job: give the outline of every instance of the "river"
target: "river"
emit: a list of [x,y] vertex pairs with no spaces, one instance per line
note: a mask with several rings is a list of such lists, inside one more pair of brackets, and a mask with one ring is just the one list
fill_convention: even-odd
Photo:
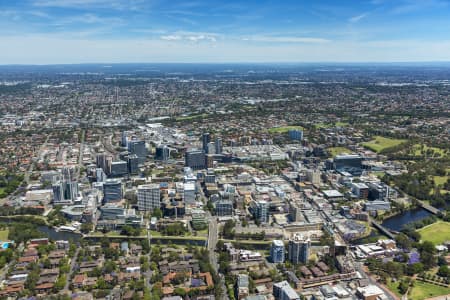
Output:
[[410,210],[404,211],[404,212],[389,218],[383,221],[382,226],[394,231],[400,231],[403,227],[405,225],[412,222],[419,221],[423,219],[432,215],[431,213],[427,211],[422,208],[415,208]]
[[78,233],[66,232],[58,232],[53,228],[46,226],[38,226],[37,229],[42,232],[46,234],[50,239],[55,240],[67,240],[76,242],[80,240],[82,237],[82,235]]

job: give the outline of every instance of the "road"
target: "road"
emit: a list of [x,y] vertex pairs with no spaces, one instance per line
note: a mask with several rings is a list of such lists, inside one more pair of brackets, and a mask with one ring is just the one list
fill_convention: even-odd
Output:
[[86,130],[82,129],[81,136],[81,138],[79,150],[79,157],[78,162],[77,175],[76,177],[77,179],[80,178],[80,173],[81,169],[83,166],[83,157],[84,147],[85,135],[85,131]]
[[71,278],[74,271],[77,260],[78,255],[80,250],[80,248],[78,247],[72,259],[71,258],[70,270],[68,274],[67,275],[66,283],[62,292],[64,293],[68,291],[69,291],[70,279]]
[[[33,171],[34,166],[34,162],[32,161],[27,172],[25,173],[24,178],[24,182],[28,185],[29,183],[30,177]],[[37,153],[36,154],[36,159],[38,159],[40,155],[46,146],[50,137],[50,134],[48,134],[45,141],[40,147]]]
[[216,272],[220,277],[220,283],[219,283],[223,292],[222,295],[221,299],[229,300],[226,287],[223,274],[219,273],[219,267],[215,250],[217,245],[218,239],[218,226],[216,218],[212,216],[209,216],[208,219],[209,219],[208,242],[207,248],[209,252],[209,256],[210,262],[212,266]]
[[[152,289],[151,278],[153,274],[153,273],[150,268],[149,271],[148,269],[144,274],[145,281],[146,287],[148,287],[150,291]],[[150,246],[150,250],[147,256],[149,264],[151,263],[151,237],[149,227],[149,221],[146,222],[147,234],[147,238]]]

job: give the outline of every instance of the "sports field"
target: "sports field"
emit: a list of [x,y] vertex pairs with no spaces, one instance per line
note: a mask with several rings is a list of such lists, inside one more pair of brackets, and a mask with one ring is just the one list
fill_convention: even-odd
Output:
[[435,244],[436,245],[440,244],[448,240],[450,240],[450,222],[439,221],[424,227],[418,230],[421,236],[421,239],[425,241],[429,241]]
[[405,142],[406,142],[406,140],[400,139],[395,139],[387,138],[379,136],[376,136],[369,142],[362,143],[363,146],[373,151],[378,152],[379,152],[386,149],[397,146]]

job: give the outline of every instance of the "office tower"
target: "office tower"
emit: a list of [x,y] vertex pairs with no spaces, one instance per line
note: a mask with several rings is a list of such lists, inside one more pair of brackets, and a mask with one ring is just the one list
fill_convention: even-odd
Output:
[[321,180],[320,181],[320,176],[321,174],[319,170],[315,170],[310,169],[306,170],[306,180],[317,186],[318,185],[320,184]]
[[189,182],[190,183],[185,183],[183,189],[183,193],[184,201],[186,205],[190,205],[195,204],[196,196],[196,190],[195,183]]
[[284,244],[282,240],[273,240],[271,245],[270,252],[270,257],[272,262],[275,263],[282,263],[284,262],[285,254]]
[[74,181],[67,181],[63,184],[65,184],[65,199],[68,199],[73,201],[77,199],[78,197],[78,182]]
[[298,130],[292,129],[294,130],[289,130],[288,133],[290,139],[292,140],[296,140],[300,141],[303,140],[303,132],[302,130]]
[[161,204],[160,197],[160,188],[159,184],[148,184],[146,185],[142,185],[138,186],[137,193],[138,209],[141,211],[152,211],[157,208],[160,208]]
[[121,146],[123,147],[127,147],[128,145],[128,138],[127,133],[126,131],[122,131],[121,142]]
[[262,200],[257,202],[256,203],[255,218],[261,223],[268,223],[269,221],[269,210],[270,206],[269,202]]
[[52,185],[53,195],[53,203],[55,204],[59,204],[64,202],[64,190],[63,186],[61,182],[57,182]]
[[114,161],[116,162],[112,162],[110,166],[110,176],[114,177],[118,177],[126,175],[128,172],[128,165],[126,161]]
[[110,175],[111,173],[111,166],[113,161],[113,157],[111,156],[107,156],[105,160],[106,162],[105,161],[105,166],[104,170],[107,175]]
[[281,281],[283,282],[275,283],[273,286],[273,294],[276,300],[300,300],[300,296],[297,293],[290,285],[287,281]]
[[138,156],[139,160],[139,164],[143,164],[145,162],[147,154],[147,150],[145,145],[145,141],[133,140],[132,140],[128,142],[128,151],[132,154],[134,154]]
[[165,145],[160,145],[156,147],[155,155],[155,159],[158,160],[162,161],[166,161],[170,159],[170,148]]
[[362,158],[360,155],[352,154],[350,155],[337,155],[334,159],[333,161],[335,169],[340,172],[348,172],[354,176],[358,176],[362,174]]
[[78,198],[78,183],[75,181],[58,181],[52,185],[53,195],[53,202],[55,205],[66,204],[71,204],[75,200]]
[[303,263],[303,264],[307,263],[310,255],[311,242],[309,238],[305,238],[303,235],[299,234],[295,234],[292,239],[289,240],[288,249],[288,260],[295,264]]
[[211,140],[210,139],[210,134],[208,133],[203,133],[202,138],[202,148],[205,153],[208,153],[208,144],[209,144]]
[[109,179],[104,182],[103,187],[103,192],[104,196],[103,201],[105,203],[112,202],[116,202],[121,201],[123,197],[122,184],[120,180],[113,179]]
[[215,215],[218,216],[232,216],[233,212],[233,203],[231,200],[225,199],[220,199],[222,200],[218,200],[214,205],[215,205]]
[[103,169],[105,172],[106,168],[106,155],[104,154],[98,154],[96,157],[96,166],[99,168]]
[[191,168],[194,170],[203,169],[206,167],[205,164],[205,155],[203,151],[201,150],[195,149],[191,149],[193,150],[188,150],[185,155],[185,162],[186,166]]
[[223,150],[222,143],[222,139],[220,138],[216,138],[215,141],[215,154],[222,154]]
[[96,168],[96,182],[104,182],[106,179],[106,175],[102,168]]
[[131,174],[135,175],[139,173],[139,159],[137,155],[133,154],[131,154],[126,157],[128,172],[130,174]]
[[215,143],[213,142],[211,142],[207,144],[207,149],[206,153],[209,154],[216,154],[215,151]]

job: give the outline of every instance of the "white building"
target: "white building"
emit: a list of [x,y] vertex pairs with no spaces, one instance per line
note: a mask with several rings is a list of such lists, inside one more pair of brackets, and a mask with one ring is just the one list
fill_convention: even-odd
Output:
[[157,208],[160,208],[161,203],[160,198],[160,186],[157,184],[149,184],[145,185],[142,185],[138,186],[137,196],[138,204],[138,209],[141,211],[152,211]]

